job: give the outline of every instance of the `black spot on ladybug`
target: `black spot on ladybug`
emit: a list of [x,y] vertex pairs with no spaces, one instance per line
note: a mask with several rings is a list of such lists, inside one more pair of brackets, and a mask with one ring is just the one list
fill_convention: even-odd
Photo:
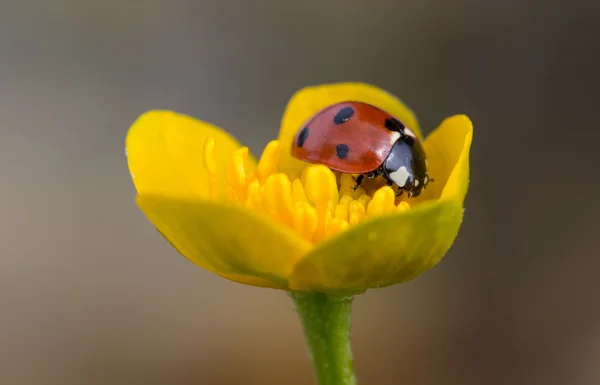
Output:
[[346,158],[348,153],[349,149],[348,145],[344,144],[340,144],[336,146],[336,154],[338,158],[342,159]]
[[344,123],[350,119],[353,115],[355,110],[351,107],[344,107],[335,115],[333,120],[335,124],[339,125]]
[[304,144],[308,136],[309,132],[309,131],[308,127],[304,127],[299,134],[297,140],[297,145],[298,147],[302,147]]
[[385,126],[388,130],[401,133],[402,135],[404,132],[404,126],[401,122],[394,118],[390,118],[385,120]]

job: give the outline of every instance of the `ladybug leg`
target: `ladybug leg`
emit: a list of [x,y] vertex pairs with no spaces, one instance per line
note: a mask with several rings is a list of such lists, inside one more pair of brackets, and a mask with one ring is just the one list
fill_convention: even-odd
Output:
[[428,178],[427,183],[422,187],[424,188],[428,188],[426,187],[430,184],[428,183],[434,182],[434,179],[432,178]]
[[354,191],[356,191],[359,187],[364,179],[364,175],[362,174],[358,176],[355,181],[356,183],[356,184],[353,188]]
[[401,188],[396,192],[395,196],[396,194],[396,197],[400,197],[403,193],[405,191]]
[[390,187],[393,186],[394,182],[391,180],[387,180],[386,185]]

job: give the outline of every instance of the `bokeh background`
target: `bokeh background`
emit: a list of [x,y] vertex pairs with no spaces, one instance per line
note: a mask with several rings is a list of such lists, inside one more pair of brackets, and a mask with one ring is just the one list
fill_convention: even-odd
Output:
[[201,270],[176,253],[137,209],[124,154],[124,139],[128,127],[142,111],[154,108],[174,109],[226,127],[256,153],[275,135],[287,100],[300,87],[328,82],[355,80],[374,83],[401,97],[417,112],[427,133],[445,117],[458,113],[469,113],[476,127],[472,156],[472,181],[464,225],[454,247],[440,265],[412,282],[359,296],[354,304],[353,343],[360,384],[395,385],[600,384],[600,258],[598,124],[600,5],[597,1],[378,0],[232,1],[219,0],[87,1],[1,0],[0,15],[0,384],[14,385],[313,384],[313,378],[300,326],[286,293],[237,285]]

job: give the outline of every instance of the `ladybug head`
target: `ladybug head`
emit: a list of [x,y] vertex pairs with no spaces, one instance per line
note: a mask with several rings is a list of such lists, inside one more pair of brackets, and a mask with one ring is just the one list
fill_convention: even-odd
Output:
[[423,189],[429,181],[424,151],[421,145],[418,141],[410,140],[405,140],[401,138],[395,143],[386,159],[381,167],[381,174],[389,181],[397,185],[403,191],[408,192],[409,197],[416,197],[420,195]]

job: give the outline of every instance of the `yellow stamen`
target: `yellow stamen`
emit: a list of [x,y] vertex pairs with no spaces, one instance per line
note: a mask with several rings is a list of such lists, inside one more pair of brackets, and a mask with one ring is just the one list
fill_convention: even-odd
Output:
[[217,171],[215,152],[214,154],[215,146],[215,142],[216,144],[215,138],[211,136],[206,141],[204,148],[204,165],[206,170],[210,176],[215,176]]
[[346,230],[349,226],[349,222],[345,220],[341,220],[340,223],[339,227],[339,231],[343,231]]
[[340,220],[348,220],[348,204],[345,204],[341,203],[335,206],[335,218],[336,218]]
[[294,202],[303,202],[307,201],[306,195],[304,191],[304,187],[300,179],[295,179],[292,185],[292,190],[293,198]]
[[232,187],[228,187],[227,194],[228,192],[228,200],[235,202],[238,202],[236,191],[236,189]]
[[[375,187],[353,189],[356,183],[354,177],[348,174],[336,174],[324,165],[308,165],[300,178],[291,182],[286,174],[275,172],[281,149],[278,141],[272,141],[266,147],[254,173],[250,172],[248,165],[248,149],[244,147],[237,150],[226,167],[227,179],[227,198],[232,202],[241,204],[270,216],[283,225],[295,231],[307,241],[315,243],[334,234],[338,233],[367,219],[376,216],[403,212],[410,209],[410,205],[404,201],[395,204],[396,198],[394,190],[386,185],[371,193],[366,193]],[[215,152],[216,144],[214,138],[208,138],[204,148],[204,166],[210,178],[210,197],[217,199],[219,192]]]
[[318,224],[318,219],[316,210],[307,202],[303,201],[296,203],[296,210],[294,216],[294,222],[296,231],[302,235],[306,240],[311,241],[314,233],[316,231]]
[[294,215],[294,226],[296,231],[304,237],[307,238],[304,229],[305,218],[305,214],[306,208],[309,205],[305,202],[300,201],[302,202],[296,202],[296,209]]
[[386,214],[393,212],[396,208],[395,203],[395,193],[393,189],[388,186],[384,186],[376,191],[373,197],[369,202],[367,208],[367,215],[371,217]]
[[355,191],[354,187],[356,186],[356,178],[349,174],[341,174],[340,178],[339,195],[347,195],[355,199],[366,193],[365,187],[358,187]]
[[287,175],[282,173],[277,173],[266,177],[264,192],[268,209],[272,216],[281,220],[287,226],[292,227],[294,223],[294,203],[292,199],[292,187]]
[[264,192],[265,190],[264,186],[260,186],[252,198],[252,202],[250,207],[260,211],[263,211],[268,213],[268,210],[266,202],[265,194]]
[[410,205],[409,203],[405,201],[401,201],[397,206],[396,208],[396,212],[404,212],[409,210],[410,209]]
[[247,199],[247,183],[248,177],[246,173],[247,167],[248,147],[242,147],[235,152],[232,160],[228,167],[228,176],[230,185],[235,189],[235,194],[239,202],[244,203]]
[[215,146],[216,142],[214,137],[210,136],[207,140],[204,147],[204,166],[206,170],[209,175],[209,194],[212,199],[217,199],[219,195],[219,186],[217,176],[217,169],[215,151]]
[[260,182],[256,179],[254,179],[248,186],[248,197],[246,203],[247,206],[252,207],[260,206],[262,203],[259,195],[260,191]]
[[362,194],[358,199],[359,203],[360,202],[366,207],[372,198],[370,196],[366,194]]
[[321,165],[307,167],[303,176],[305,180],[305,192],[309,202],[313,203],[317,213],[318,219],[318,225],[313,238],[314,242],[317,242],[327,235],[327,226],[332,217],[334,205],[338,200],[338,194],[337,182],[335,176],[331,170],[325,166]]
[[281,151],[280,144],[278,140],[274,140],[269,142],[265,148],[256,169],[256,174],[260,182],[263,183],[268,176],[273,173],[277,166],[279,159]]
[[351,196],[347,195],[342,195],[342,197],[340,199],[340,204],[347,205],[349,205],[353,200],[353,198]]
[[327,229],[327,233],[328,235],[332,235],[344,230],[348,227],[348,222],[345,220],[341,220],[337,218],[332,218],[332,219],[329,223]]
[[354,201],[349,204],[349,224],[351,225],[355,225],[362,221],[364,219],[366,212],[365,207],[362,202],[358,201]]
[[351,197],[355,197],[355,192],[353,188],[356,184],[355,179],[349,174],[341,174],[340,177],[339,187],[339,191],[341,195],[346,195]]
[[306,168],[303,177],[305,181],[304,185],[304,189],[309,202],[315,203],[321,201],[331,201],[337,205],[339,195],[336,178],[332,171],[324,165],[315,165]]

